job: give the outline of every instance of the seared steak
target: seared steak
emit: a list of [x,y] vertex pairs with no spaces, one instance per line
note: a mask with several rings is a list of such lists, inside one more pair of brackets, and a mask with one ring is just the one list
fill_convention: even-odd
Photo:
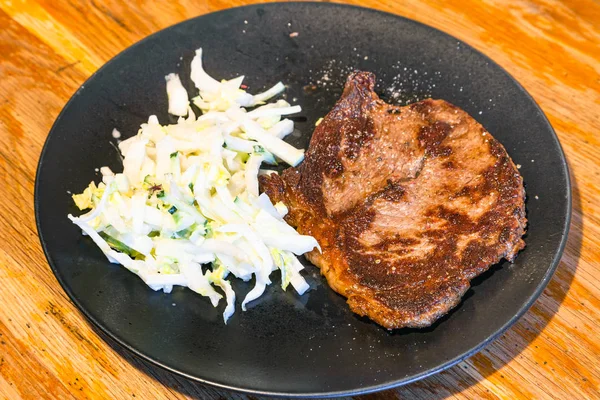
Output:
[[360,315],[367,316],[388,329],[407,327],[426,327],[457,305],[473,279],[503,258],[511,261],[525,244],[521,238],[526,228],[523,179],[502,145],[476,121],[462,110],[445,101],[428,99],[405,107],[392,106],[379,99],[373,90],[375,77],[372,73],[358,72],[349,76],[342,96],[336,105],[316,128],[304,161],[299,167],[287,169],[283,174],[261,177],[261,185],[273,201],[283,201],[291,210],[285,219],[303,234],[314,235],[324,252],[312,251],[307,258],[320,268],[332,288],[347,298],[351,310]]

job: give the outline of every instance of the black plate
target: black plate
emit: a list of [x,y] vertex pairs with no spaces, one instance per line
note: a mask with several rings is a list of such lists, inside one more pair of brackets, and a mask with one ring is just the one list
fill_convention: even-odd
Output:
[[[75,94],[59,116],[46,141],[37,172],[35,203],[39,234],[49,263],[63,288],[80,310],[96,325],[127,349],[169,370],[204,383],[253,393],[295,396],[329,396],[364,393],[408,383],[442,370],[477,352],[515,322],[529,308],[550,279],[566,242],[571,200],[567,166],[559,142],[542,111],[519,84],[490,59],[455,38],[411,20],[363,8],[318,3],[281,3],[232,9],[199,17],[159,32],[124,51],[99,70]],[[100,251],[65,216],[76,211],[67,191],[81,191],[91,180],[100,178],[93,170],[105,164],[118,171],[122,167],[110,133],[115,126],[128,137],[154,112],[162,122],[168,122],[164,75],[179,71],[192,94],[189,66],[195,48],[204,47],[206,69],[217,78],[230,78],[243,73],[254,92],[281,80],[289,85],[287,96],[303,106],[305,119],[296,124],[301,133],[289,139],[294,145],[306,147],[316,119],[326,114],[340,94],[345,75],[353,67],[376,72],[383,98],[403,103],[430,96],[445,99],[467,110],[501,141],[520,168],[526,184],[529,228],[526,247],[513,265],[502,263],[476,281],[459,307],[429,329],[390,332],[349,312],[344,299],[330,290],[313,265],[307,268],[307,278],[314,290],[301,297],[281,290],[278,277],[263,298],[253,303],[247,312],[237,311],[226,327],[221,320],[222,307],[213,309],[207,299],[179,287],[170,295],[153,292],[138,278],[117,265],[110,265]],[[402,90],[399,97],[392,98],[390,87]],[[248,290],[248,284],[235,284],[239,293]],[[313,82],[317,90],[303,88]]]

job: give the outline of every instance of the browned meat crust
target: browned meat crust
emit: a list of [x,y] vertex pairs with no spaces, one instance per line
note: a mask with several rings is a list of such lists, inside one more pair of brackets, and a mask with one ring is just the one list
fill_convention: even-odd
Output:
[[525,244],[521,238],[526,228],[523,180],[502,145],[467,113],[443,100],[426,100],[404,107],[394,107],[380,100],[373,90],[375,77],[372,73],[358,72],[348,77],[343,96],[315,130],[304,162],[299,167],[286,170],[281,176],[261,177],[261,185],[273,201],[283,201],[291,209],[286,220],[303,234],[314,235],[324,252],[312,251],[307,258],[319,267],[333,289],[347,298],[351,310],[388,328],[427,327],[458,304],[473,278],[504,258],[511,261]]

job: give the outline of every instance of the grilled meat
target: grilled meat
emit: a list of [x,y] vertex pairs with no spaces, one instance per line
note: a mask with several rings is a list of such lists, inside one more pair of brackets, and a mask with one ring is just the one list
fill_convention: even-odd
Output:
[[315,236],[324,252],[312,251],[307,258],[320,268],[332,289],[346,297],[352,311],[369,318],[389,329],[428,326],[457,305],[473,279],[503,258],[511,261],[525,244],[522,239],[526,225],[524,201],[525,195],[522,178],[503,146],[481,125],[464,111],[445,101],[429,99],[403,107],[392,106],[379,99],[373,90],[375,79],[372,73],[356,72],[348,78],[342,97],[315,130],[303,164],[286,170],[282,175],[261,176],[261,188],[275,201],[283,201],[291,210],[286,218],[300,233]]

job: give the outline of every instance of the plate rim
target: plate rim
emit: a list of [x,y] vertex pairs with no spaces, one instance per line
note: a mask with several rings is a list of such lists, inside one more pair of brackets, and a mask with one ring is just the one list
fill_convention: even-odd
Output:
[[[196,382],[218,388],[252,395],[294,398],[328,398],[366,394],[400,387],[436,374],[445,370],[474,355],[495,340],[519,320],[532,306],[539,297],[553,276],[562,258],[568,239],[572,215],[572,189],[570,171],[565,152],[555,131],[542,109],[529,92],[503,67],[477,48],[452,35],[425,23],[386,11],[344,3],[326,3],[315,1],[276,1],[278,2],[251,4],[227,8],[202,14],[179,22],[161,29],[128,46],[109,59],[85,80],[70,97],[63,107],[50,128],[39,156],[34,185],[34,210],[38,237],[47,262],[60,285],[71,301],[92,325],[125,349],[153,365]],[[40,176],[50,137],[64,116],[67,109],[76,99],[81,90],[110,64],[124,54],[168,30],[214,14],[225,13],[234,10],[268,7],[276,8],[281,6],[297,6],[341,8],[349,8],[400,19],[406,23],[427,28],[437,33],[460,42],[462,46],[477,54],[504,74],[535,107],[541,116],[541,120],[549,132],[560,156],[560,166],[565,174],[566,192],[566,212],[560,243],[546,272],[533,293],[515,314],[494,333],[478,344],[467,351],[427,371],[409,376],[403,379],[390,380],[383,383],[347,390],[296,393],[250,389],[216,382],[180,371],[163,363],[140,351],[112,332],[99,321],[83,306],[63,280],[58,269],[54,264],[41,233],[39,206]]]

